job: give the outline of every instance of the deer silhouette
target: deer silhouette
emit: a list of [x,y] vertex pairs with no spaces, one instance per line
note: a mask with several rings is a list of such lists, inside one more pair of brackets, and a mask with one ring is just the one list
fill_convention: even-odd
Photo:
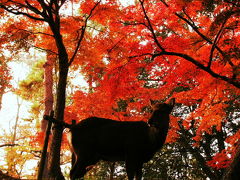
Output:
[[142,169],[143,163],[148,162],[163,145],[167,136],[169,125],[169,116],[175,104],[175,99],[173,98],[167,103],[157,104],[153,106],[153,112],[147,123],[142,121],[116,121],[114,120],[96,117],[91,117],[83,120],[71,128],[70,132],[71,136],[70,143],[76,159],[70,172],[71,180],[79,179],[83,178],[88,169],[89,166],[96,164],[99,160],[112,161],[125,161],[127,175],[129,180],[133,180],[135,176],[136,180],[141,180],[142,176]]

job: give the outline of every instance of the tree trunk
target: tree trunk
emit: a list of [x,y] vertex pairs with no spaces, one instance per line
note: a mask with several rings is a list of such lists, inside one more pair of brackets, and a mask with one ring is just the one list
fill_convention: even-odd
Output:
[[[67,82],[68,68],[68,57],[66,51],[64,53],[65,47],[60,54],[59,57],[59,77],[57,89],[57,95],[55,111],[55,116],[56,120],[60,121],[64,121],[64,111],[65,107],[66,89]],[[59,126],[56,123],[53,128],[52,134],[52,138],[49,151],[49,161],[48,159],[49,164],[48,169],[49,167],[49,178],[52,179],[64,179],[60,167],[60,158],[61,144],[63,127]]]
[[[50,18],[48,22],[51,29],[53,33],[56,44],[58,51],[59,72],[58,77],[57,92],[56,103],[54,113],[55,111],[55,117],[57,121],[64,121],[64,113],[66,97],[66,93],[67,79],[69,66],[68,61],[68,55],[65,46],[63,42],[62,36],[60,32],[60,17],[58,13],[58,11],[55,12],[55,19]],[[51,139],[49,152],[48,167],[49,172],[48,175],[48,179],[55,179],[60,180],[64,179],[64,177],[61,171],[60,164],[60,158],[61,146],[63,127],[58,124],[54,124],[53,126],[52,135],[52,139]]]
[[[44,114],[48,116],[53,109],[54,98],[53,95],[53,65],[55,61],[55,55],[54,57],[52,53],[47,52],[47,54],[46,63],[43,65],[44,69],[44,109],[45,107]],[[47,178],[48,176],[48,159],[49,154],[48,149],[47,151],[44,164],[43,172],[42,176],[43,178]],[[46,131],[48,122],[44,119],[42,119],[41,124],[41,129],[44,133]]]
[[[44,69],[44,104],[45,108],[44,113],[45,115],[49,115],[49,114],[53,109],[53,104],[54,100],[53,93],[53,64],[55,60],[55,58],[51,53],[47,52],[47,56],[46,63],[43,65]],[[41,130],[44,132],[46,129],[47,125],[47,121],[43,119],[41,123]]]
[[[43,148],[41,153],[41,157],[39,165],[38,172],[37,180],[41,180],[42,178],[47,179],[48,177],[48,164],[47,166],[48,158],[48,144],[50,136],[51,131],[52,123],[51,121],[48,121],[47,128],[45,132],[44,143]],[[54,116],[54,112],[53,110],[50,114],[50,115],[51,120]]]
[[12,144],[15,144],[16,137],[18,124],[20,111],[21,103],[19,99],[19,97],[17,97],[17,112],[15,122],[13,133],[12,142]]
[[[50,146],[49,155],[49,167],[48,165],[49,171],[49,177],[55,179],[64,179],[64,178],[61,172],[60,165],[60,155],[61,147],[62,133],[63,129],[62,127],[55,124],[53,128],[52,134],[52,138]],[[59,121],[63,121],[64,112],[65,106],[65,92],[67,80],[67,69],[64,70],[66,71],[61,72],[59,76],[59,79],[57,91],[57,102],[55,110],[56,113],[55,118]]]

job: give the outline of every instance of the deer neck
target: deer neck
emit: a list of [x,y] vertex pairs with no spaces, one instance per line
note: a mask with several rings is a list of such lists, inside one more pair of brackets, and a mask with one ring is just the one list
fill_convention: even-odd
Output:
[[162,144],[164,143],[168,132],[169,126],[169,114],[165,115],[166,114],[163,114],[159,116],[154,115],[150,118],[149,123],[149,137],[152,143],[158,143]]
[[164,130],[164,129],[168,130],[169,126],[169,122],[170,118],[169,119],[169,114],[164,114],[154,113],[150,119],[149,119],[148,123],[150,127],[154,127],[160,130]]

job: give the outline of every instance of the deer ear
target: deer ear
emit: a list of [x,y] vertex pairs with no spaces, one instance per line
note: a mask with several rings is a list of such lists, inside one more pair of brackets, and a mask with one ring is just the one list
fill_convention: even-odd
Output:
[[150,99],[149,102],[152,107],[155,103],[154,102],[154,101],[155,100]]
[[175,104],[175,98],[173,98],[169,101],[169,105],[174,106]]
[[149,102],[149,104],[152,110],[155,110],[156,108],[156,102],[154,100],[150,99]]

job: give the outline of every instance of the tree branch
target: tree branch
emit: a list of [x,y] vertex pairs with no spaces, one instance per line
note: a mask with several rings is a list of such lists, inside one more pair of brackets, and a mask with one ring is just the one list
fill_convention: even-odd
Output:
[[0,149],[2,147],[15,146],[20,146],[17,144],[2,144],[1,146],[0,144]]
[[147,14],[146,10],[144,6],[144,2],[143,0],[139,0],[140,3],[144,14],[144,16],[148,23],[148,26],[147,26],[151,33],[153,37],[154,41],[159,48],[163,51],[165,51],[165,50],[162,46],[158,40],[154,31],[154,29],[150,20]]
[[26,16],[34,20],[41,21],[45,21],[45,19],[43,18],[33,16],[27,13],[23,12],[20,11],[21,8],[26,8],[32,11],[32,10],[28,8],[29,7],[23,4],[18,3],[19,7],[17,8],[9,7],[4,5],[4,3],[0,3],[0,8],[1,8],[7,11],[8,12],[9,12],[16,15],[21,15]]
[[201,63],[193,58],[186,54],[174,52],[170,52],[164,51],[157,54],[151,56],[153,56],[158,57],[156,56],[166,55],[177,56],[182,58],[192,63],[198,67],[199,68],[210,74],[213,77],[218,78],[224,81],[229,83],[238,88],[240,88],[240,82],[232,78],[229,78],[216,73],[206,66],[205,66]]
[[225,25],[227,21],[227,19],[225,19],[221,26],[221,27],[215,38],[213,43],[212,46],[211,50],[208,64],[208,68],[211,68],[212,61],[213,59],[212,60],[213,56],[213,53],[217,45],[217,43],[220,39],[220,37],[223,31]]
[[[215,43],[213,42],[212,41],[212,40],[200,32],[199,28],[193,23],[189,21],[191,20],[192,21],[191,19],[189,20],[180,15],[181,14],[175,13],[175,15],[187,23],[200,37],[208,43],[213,45]],[[232,66],[234,66],[234,65],[228,58],[225,53],[220,47],[215,44],[215,45],[214,49],[215,47],[223,57],[227,59],[229,64]],[[229,18],[224,19],[226,20]],[[233,12],[232,14],[234,14]]]
[[44,51],[52,53],[52,54],[59,55],[58,53],[53,51],[49,49],[42,48],[37,46],[31,46],[42,51]]
[[[187,19],[185,18],[181,15],[179,13],[175,13],[175,15],[187,23],[200,37],[208,43],[213,45],[214,43],[213,41],[212,43],[212,40],[200,32],[198,27],[195,24],[190,17],[186,12],[186,11],[183,10],[184,14],[189,18]],[[220,47],[219,47],[215,44],[214,49],[216,48],[223,57],[229,59],[226,56],[226,54],[222,51]],[[160,1],[167,7],[169,7],[169,5],[163,0]],[[228,61],[231,66],[234,66],[232,62],[229,60]],[[230,16],[236,12],[232,12],[232,14],[228,16],[230,17]]]
[[[240,82],[238,82],[234,76],[231,78],[224,76],[221,75],[216,73],[210,69],[211,64],[210,64],[211,62],[208,63],[208,66],[203,65],[203,64],[191,57],[187,55],[182,53],[172,52],[168,52],[162,47],[157,39],[156,34],[155,36],[154,30],[151,24],[151,22],[148,16],[144,7],[144,0],[139,0],[140,3],[143,10],[144,16],[148,23],[149,29],[153,36],[153,38],[156,44],[162,51],[162,52],[150,55],[153,59],[157,57],[157,56],[166,55],[177,56],[182,58],[192,63],[198,67],[199,68],[210,74],[213,77],[218,78],[224,81],[229,83],[238,88],[240,88]],[[215,40],[216,42],[213,42],[207,37],[200,32],[198,27],[195,25],[193,21],[191,23],[190,21],[179,14],[177,13],[175,13],[175,15],[184,21],[190,26],[192,27],[194,31],[208,43],[213,45],[213,51],[215,48],[223,55],[221,56],[226,57],[225,53],[216,45],[217,41],[218,40],[220,35],[221,35],[221,31],[220,30]],[[160,1],[167,7],[169,7],[169,5],[163,0]],[[234,64],[229,60],[228,59],[229,64],[234,68]],[[136,57],[138,56],[132,56],[132,58]],[[224,26],[225,22],[221,25]],[[230,16],[231,15],[227,16],[230,17]],[[223,28],[222,26],[221,30]],[[230,13],[233,14],[235,13]],[[228,19],[227,17],[226,20]]]
[[42,17],[42,14],[38,9],[33,6],[26,0],[25,1],[26,4],[28,5],[25,7],[37,14],[41,15]]
[[111,52],[115,47],[117,47],[117,45],[126,37],[123,37],[115,43],[111,48],[107,50],[108,53],[112,53]]
[[42,14],[42,15],[46,20],[47,21],[49,22],[49,15],[46,13],[49,11],[46,11],[50,9],[49,8],[45,2],[43,1],[45,0],[37,0],[41,6],[43,10],[41,14]]
[[51,34],[50,34],[42,32],[34,32],[29,30],[18,28],[16,28],[16,29],[27,32],[31,34],[40,34],[52,37],[55,37]]
[[69,61],[68,66],[70,66],[74,60],[76,56],[82,41],[84,37],[88,21],[91,17],[93,13],[93,12],[99,4],[100,4],[101,0],[99,0],[94,6],[91,10],[88,16],[86,17],[85,22],[81,29],[81,33],[77,43],[77,45],[73,54]]

